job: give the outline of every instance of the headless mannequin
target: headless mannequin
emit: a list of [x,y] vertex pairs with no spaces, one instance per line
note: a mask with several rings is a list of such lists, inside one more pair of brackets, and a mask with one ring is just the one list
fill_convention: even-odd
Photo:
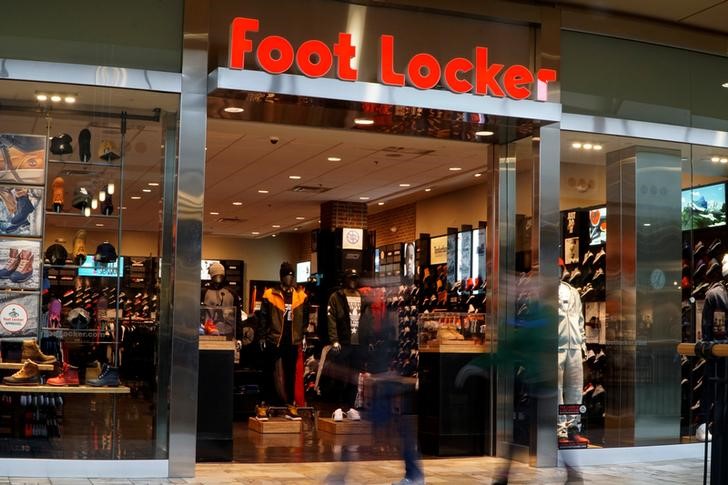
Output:
[[348,418],[353,419],[360,419],[354,407],[357,391],[359,373],[364,370],[367,352],[372,329],[371,314],[367,303],[358,290],[359,284],[358,275],[352,272],[346,275],[343,288],[333,293],[329,298],[328,311],[328,328],[329,338],[332,343],[333,357],[336,363],[336,372],[334,378],[334,397],[337,407],[335,414],[348,410]]
[[[558,380],[558,404],[582,404],[583,372],[583,357],[586,352],[585,327],[581,301],[578,291],[566,282],[560,281],[558,294],[559,300],[558,313],[559,317]],[[580,415],[558,415],[558,439],[567,439],[572,438],[580,431],[581,421]]]

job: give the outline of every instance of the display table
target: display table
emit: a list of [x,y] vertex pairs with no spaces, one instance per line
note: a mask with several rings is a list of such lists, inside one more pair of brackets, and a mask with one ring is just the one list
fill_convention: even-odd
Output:
[[458,352],[439,352],[421,349],[419,365],[419,389],[417,394],[419,415],[418,424],[419,440],[421,451],[425,454],[440,456],[479,456],[493,453],[491,411],[493,397],[490,392],[490,381],[486,376],[471,376],[466,379],[462,388],[456,387],[456,379],[460,371],[475,358],[483,354],[479,347],[478,352],[464,352],[462,347],[458,347]]
[[197,461],[232,461],[233,453],[233,421],[234,345],[228,342],[212,339],[208,340],[201,338],[199,354],[197,442]]
[[349,435],[354,434],[371,434],[372,426],[370,422],[365,420],[355,421],[345,419],[342,421],[335,421],[331,418],[319,418],[317,421],[317,426],[318,430],[328,433]]
[[270,418],[266,421],[260,421],[253,417],[250,417],[248,421],[248,426],[250,430],[260,433],[267,434],[287,434],[300,433],[302,430],[302,420],[297,421],[284,418]]

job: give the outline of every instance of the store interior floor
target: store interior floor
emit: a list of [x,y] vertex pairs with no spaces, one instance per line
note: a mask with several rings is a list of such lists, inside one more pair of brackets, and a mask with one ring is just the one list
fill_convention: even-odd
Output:
[[[187,479],[82,479],[10,478],[0,476],[0,485],[107,485],[111,484],[140,485],[183,484],[214,485],[264,484],[268,485],[289,484],[325,484],[332,471],[339,470],[341,465],[337,463],[273,464],[197,464],[196,477]],[[590,466],[579,469],[584,484],[609,485],[639,484],[644,485],[701,483],[703,460],[680,460],[605,466]],[[461,458],[424,460],[426,482],[430,484],[487,485],[491,483],[494,472],[505,463],[501,458]],[[398,481],[403,473],[402,462],[393,460],[385,461],[352,463],[344,483],[351,484],[387,484]],[[566,474],[563,468],[534,468],[521,464],[515,464],[512,469],[510,484],[561,484],[565,482]]]

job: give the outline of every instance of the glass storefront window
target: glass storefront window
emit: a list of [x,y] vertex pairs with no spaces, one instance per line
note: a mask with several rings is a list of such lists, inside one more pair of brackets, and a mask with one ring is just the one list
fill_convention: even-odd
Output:
[[3,81],[0,85],[3,115],[0,121],[0,145],[3,166],[0,175],[0,286],[3,290],[0,306],[0,345],[2,381],[0,389],[0,457],[83,459],[165,459],[167,446],[165,412],[160,412],[160,371],[159,362],[170,357],[160,354],[160,328],[169,324],[161,318],[159,263],[162,252],[162,202],[164,182],[165,114],[177,112],[178,95],[108,89],[83,86]]

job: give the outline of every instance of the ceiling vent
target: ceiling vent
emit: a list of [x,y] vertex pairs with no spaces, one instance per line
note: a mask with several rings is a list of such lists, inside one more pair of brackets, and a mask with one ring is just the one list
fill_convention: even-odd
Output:
[[431,154],[435,152],[435,150],[429,149],[422,149],[412,148],[397,146],[387,146],[381,150],[389,155],[386,156],[391,156],[391,154],[396,154],[403,155],[401,154],[414,155],[427,155]]
[[332,189],[321,186],[310,186],[298,185],[290,189],[294,192],[305,193],[324,193]]
[[240,223],[248,221],[244,219],[240,219],[239,217],[221,217],[215,220],[219,223],[230,224],[235,224]]

